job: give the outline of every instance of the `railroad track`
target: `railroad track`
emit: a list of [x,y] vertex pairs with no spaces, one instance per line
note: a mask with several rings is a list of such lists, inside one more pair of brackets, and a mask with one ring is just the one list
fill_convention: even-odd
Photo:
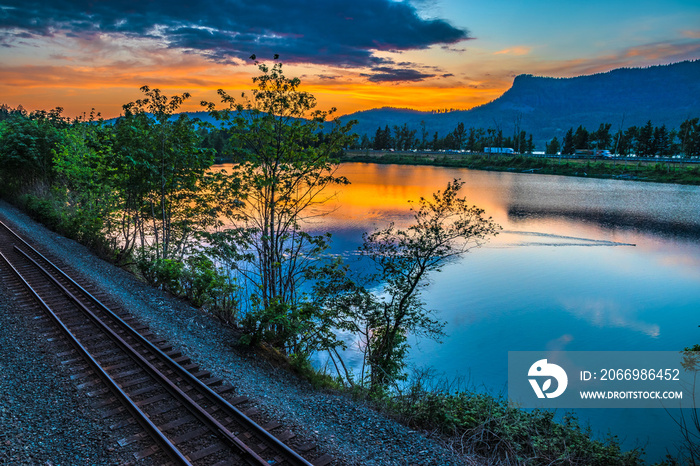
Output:
[[332,459],[325,454],[310,463],[282,441],[294,436],[287,430],[277,437],[269,431],[281,426],[274,421],[263,428],[236,407],[246,397],[230,398],[231,386],[201,370],[187,358],[124,312],[119,313],[110,309],[0,221],[0,266],[13,277],[12,289],[38,304],[73,348],[58,355],[70,358],[63,362],[78,364],[82,369],[71,377],[79,382],[79,388],[98,386],[94,393],[110,391],[112,396],[106,401],[111,410],[107,414],[127,411],[142,428],[119,442],[124,445],[137,441],[140,449],[135,455],[136,459],[147,458],[155,464],[214,465],[287,465],[324,466]]

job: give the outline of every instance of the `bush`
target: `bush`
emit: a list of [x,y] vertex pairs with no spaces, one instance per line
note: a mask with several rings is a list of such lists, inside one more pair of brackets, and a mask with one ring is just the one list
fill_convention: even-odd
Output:
[[156,259],[153,255],[146,253],[142,253],[137,259],[136,264],[144,279],[151,285],[160,288],[180,297],[183,297],[183,288],[181,285],[184,269],[184,263],[169,259]]
[[146,282],[169,292],[178,297],[188,299],[193,306],[200,308],[206,307],[209,311],[228,322],[237,322],[235,313],[238,307],[236,296],[237,287],[231,278],[217,269],[211,260],[200,252],[186,258],[184,262],[171,259],[157,259],[150,253],[143,253],[137,258],[136,265]]
[[61,213],[56,207],[54,203],[49,199],[39,197],[33,194],[26,194],[19,197],[19,205],[33,218],[43,224],[48,228],[55,231],[62,223],[62,217]]
[[590,428],[582,428],[574,414],[567,414],[559,421],[555,420],[553,412],[538,410],[526,411],[509,405],[503,397],[478,392],[462,391],[452,391],[447,388],[427,387],[424,382],[425,374],[414,379],[406,392],[384,398],[382,402],[388,410],[412,427],[440,434],[462,453],[481,456],[493,462],[509,464],[546,465],[552,464],[604,466],[619,465],[643,465],[642,450],[622,451],[617,437],[611,435],[604,441],[593,440]]
[[181,282],[186,297],[197,307],[202,307],[206,306],[228,320],[232,319],[232,314],[237,306],[237,301],[234,297],[237,287],[231,278],[217,270],[213,262],[203,254],[199,253],[186,258],[186,267]]

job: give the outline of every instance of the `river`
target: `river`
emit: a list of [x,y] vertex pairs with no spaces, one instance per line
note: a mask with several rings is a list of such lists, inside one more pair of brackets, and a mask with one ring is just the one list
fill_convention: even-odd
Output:
[[[449,378],[462,378],[468,385],[503,394],[507,388],[507,351],[575,350],[579,351],[666,350],[676,351],[700,341],[700,187],[431,167],[364,164],[343,164],[338,171],[352,182],[338,189],[337,197],[321,208],[327,214],[304,227],[314,231],[330,231],[333,235],[333,251],[351,261],[363,234],[394,221],[399,227],[411,220],[408,201],[429,195],[456,177],[465,182],[462,193],[503,227],[503,231],[484,246],[445,266],[441,273],[434,274],[423,298],[447,325],[445,342],[413,341],[409,362],[416,367],[430,367]],[[644,445],[650,460],[660,460],[667,450],[674,452],[681,436],[671,416],[663,410],[580,409],[575,413],[602,438],[609,432],[620,437],[626,449]],[[350,363],[357,363],[357,356],[350,355]]]

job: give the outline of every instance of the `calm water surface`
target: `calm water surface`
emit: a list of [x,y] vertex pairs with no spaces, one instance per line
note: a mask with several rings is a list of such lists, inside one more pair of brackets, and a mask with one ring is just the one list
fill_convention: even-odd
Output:
[[[410,222],[407,200],[427,196],[457,177],[466,182],[462,193],[503,227],[503,232],[483,247],[444,267],[441,273],[433,275],[423,298],[447,324],[445,341],[441,344],[426,340],[414,343],[409,359],[414,366],[430,366],[449,377],[462,377],[493,392],[506,392],[507,351],[578,350],[677,350],[700,342],[700,187],[524,174],[487,172],[445,168],[363,164],[344,164],[339,171],[353,183],[340,189],[335,200],[323,207],[329,213],[306,227],[312,230],[333,232],[333,251],[344,255],[351,261],[363,233],[393,222],[400,226]],[[671,417],[662,410],[580,410],[576,413],[602,437],[609,431],[623,439],[625,447],[644,445],[651,459],[660,459],[667,450],[674,451],[680,435]]]

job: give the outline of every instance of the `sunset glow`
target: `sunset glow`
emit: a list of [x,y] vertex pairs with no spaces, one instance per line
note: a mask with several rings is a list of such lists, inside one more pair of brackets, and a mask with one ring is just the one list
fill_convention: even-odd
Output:
[[200,110],[199,101],[216,99],[216,89],[223,88],[232,93],[248,89],[257,70],[250,57],[254,53],[260,61],[267,62],[278,52],[288,75],[301,77],[304,88],[317,96],[320,108],[337,107],[340,114],[386,106],[426,110],[451,108],[466,109],[489,102],[507,90],[518,73],[563,77],[607,71],[615,68],[645,66],[700,58],[700,4],[690,1],[652,2],[586,2],[585,7],[540,1],[522,4],[501,0],[484,4],[444,0],[438,2],[377,0],[301,5],[269,0],[243,6],[207,1],[194,5],[183,2],[83,2],[71,2],[59,5],[44,0],[22,1],[8,0],[0,3],[0,103],[32,109],[64,108],[67,116],[77,116],[94,108],[106,117],[118,116],[122,104],[140,98],[139,87],[147,85],[173,93],[190,92],[193,97],[184,110]]

